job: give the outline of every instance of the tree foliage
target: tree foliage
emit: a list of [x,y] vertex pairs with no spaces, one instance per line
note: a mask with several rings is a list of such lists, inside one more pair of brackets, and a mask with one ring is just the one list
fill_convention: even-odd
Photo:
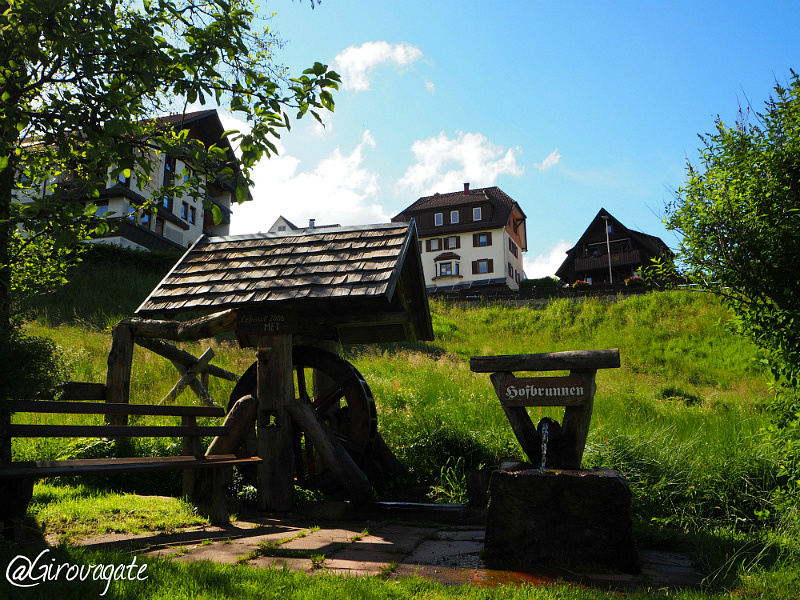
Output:
[[682,235],[678,256],[681,274],[691,282],[721,295],[734,314],[733,324],[757,344],[776,380],[777,429],[784,441],[786,474],[796,478],[800,474],[792,448],[800,437],[800,405],[798,391],[800,380],[800,234],[800,77],[793,71],[787,85],[777,84],[762,113],[748,107],[740,109],[738,121],[731,128],[717,118],[715,133],[704,135],[699,166],[687,165],[687,181],[675,194],[667,209],[666,226]]
[[[131,175],[143,187],[153,174],[153,155],[166,154],[190,165],[192,176],[187,180],[177,178],[168,194],[183,186],[204,199],[206,181],[232,185],[240,201],[247,197],[250,170],[261,158],[275,153],[275,139],[297,118],[335,108],[331,91],[337,88],[340,77],[319,62],[294,77],[275,64],[272,51],[280,43],[269,29],[259,29],[257,7],[249,0],[0,0],[0,346],[9,344],[12,284],[20,291],[44,281],[35,274],[46,275],[56,284],[62,275],[41,264],[25,277],[12,276],[14,268],[53,257],[55,266],[66,259],[65,248],[106,224],[92,217],[95,208],[86,204],[98,195],[98,180]],[[249,126],[246,130],[226,132],[239,153],[238,163],[230,149],[219,145],[208,146],[156,118],[166,113],[184,113],[189,106],[209,104],[226,108]],[[15,193],[29,194],[31,203],[11,202]]]

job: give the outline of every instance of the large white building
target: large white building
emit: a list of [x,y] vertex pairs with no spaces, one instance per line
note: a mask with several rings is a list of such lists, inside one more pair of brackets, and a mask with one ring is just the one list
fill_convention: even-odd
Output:
[[[157,210],[139,208],[149,203],[160,188],[183,176],[188,166],[181,161],[162,154],[150,157],[154,164],[151,180],[141,189],[132,178],[114,180],[109,177],[99,185],[99,196],[92,201],[97,207],[97,215],[112,213],[109,217],[111,228],[110,233],[94,240],[129,247],[163,251],[184,250],[203,234],[214,236],[229,234],[232,204],[235,200],[235,190],[230,186],[209,184],[209,204],[217,206],[222,217],[219,223],[214,223],[212,208],[204,206],[203,198],[194,198],[189,195],[162,198],[156,204]],[[165,125],[189,130],[188,137],[201,140],[207,145],[215,143],[227,149],[232,154],[228,140],[222,136],[225,130],[215,109],[164,117],[159,120]],[[43,193],[47,183],[38,181],[36,185],[17,197],[16,201],[25,202],[33,195]]]
[[434,195],[421,198],[391,219],[395,222],[415,220],[419,233],[421,254],[428,293],[456,291],[481,287],[482,290],[501,289],[518,290],[520,282],[524,277],[522,252],[527,251],[526,218],[519,204],[497,187],[470,190],[469,183],[465,183],[462,191]]

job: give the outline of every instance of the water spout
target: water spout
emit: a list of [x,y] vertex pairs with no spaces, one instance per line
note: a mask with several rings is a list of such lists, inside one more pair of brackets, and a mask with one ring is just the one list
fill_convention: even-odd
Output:
[[541,458],[540,469],[546,469],[547,447],[549,439],[549,421],[543,419],[540,425],[541,451]]

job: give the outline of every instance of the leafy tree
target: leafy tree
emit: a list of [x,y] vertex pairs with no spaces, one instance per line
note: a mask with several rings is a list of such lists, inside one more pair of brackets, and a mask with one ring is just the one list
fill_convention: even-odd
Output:
[[775,377],[777,420],[773,433],[783,446],[784,474],[797,480],[800,475],[797,452],[800,447],[800,405],[798,390],[800,379],[800,219],[800,78],[793,71],[787,85],[777,85],[762,114],[749,108],[740,109],[739,118],[732,128],[717,118],[715,133],[704,135],[699,167],[688,164],[686,183],[676,193],[667,207],[666,226],[682,235],[679,252],[679,268],[688,280],[721,295],[734,314],[734,326],[754,340]]
[[[32,282],[58,282],[64,272],[50,268],[68,258],[67,247],[106,224],[92,217],[95,208],[86,202],[97,196],[97,180],[132,175],[142,186],[153,175],[151,156],[166,153],[191,165],[192,178],[178,181],[163,193],[176,193],[182,185],[204,199],[206,180],[234,184],[238,200],[246,198],[250,169],[262,158],[275,152],[274,140],[293,120],[309,113],[319,120],[319,110],[334,110],[332,92],[340,77],[318,62],[295,78],[274,64],[272,50],[279,42],[268,29],[258,30],[256,7],[247,0],[0,0],[0,346],[5,349],[10,341],[12,292],[37,291]],[[211,102],[227,108],[252,127],[248,132],[227,132],[241,154],[236,164],[229,148],[205,145],[155,117],[166,112],[184,112],[188,105]],[[15,268],[36,263],[35,257],[56,259],[50,266],[38,264],[33,276],[13,275]],[[29,195],[29,203],[11,202],[14,192]],[[31,184],[47,186],[31,191]]]

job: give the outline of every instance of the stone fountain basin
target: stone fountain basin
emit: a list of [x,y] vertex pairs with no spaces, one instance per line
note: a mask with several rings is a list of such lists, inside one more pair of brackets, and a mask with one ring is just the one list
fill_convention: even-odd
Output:
[[494,568],[528,569],[550,563],[558,566],[608,568],[627,573],[638,573],[639,565],[630,518],[631,494],[627,479],[618,471],[605,469],[589,470],[528,469],[515,471],[499,470],[491,472],[484,555],[487,563]]

